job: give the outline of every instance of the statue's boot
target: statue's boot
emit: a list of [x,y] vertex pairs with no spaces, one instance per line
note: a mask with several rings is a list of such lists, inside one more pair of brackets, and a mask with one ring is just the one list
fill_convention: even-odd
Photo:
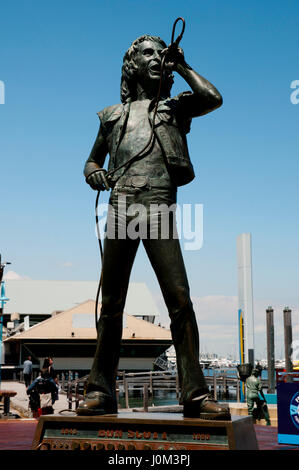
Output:
[[117,402],[110,397],[101,392],[97,391],[93,391],[86,394],[84,401],[80,403],[76,411],[77,415],[84,416],[90,416],[110,414],[117,414]]
[[215,400],[208,394],[203,397],[196,397],[192,400],[184,403],[183,411],[184,417],[205,419],[206,420],[231,420],[231,416],[229,408],[227,404],[220,404]]

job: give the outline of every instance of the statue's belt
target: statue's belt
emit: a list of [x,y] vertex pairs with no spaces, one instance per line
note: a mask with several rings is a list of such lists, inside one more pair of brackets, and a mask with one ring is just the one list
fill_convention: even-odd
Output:
[[125,177],[122,177],[120,181],[119,180],[113,189],[132,188],[139,190],[143,189],[160,188],[173,189],[173,184],[169,180],[161,178],[153,178],[145,176],[129,176]]

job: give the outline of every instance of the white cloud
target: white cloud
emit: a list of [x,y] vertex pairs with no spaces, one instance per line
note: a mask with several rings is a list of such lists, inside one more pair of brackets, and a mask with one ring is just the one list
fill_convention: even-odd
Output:
[[66,268],[70,267],[73,267],[73,263],[69,261],[67,261],[63,263],[62,266],[63,267],[68,267]]
[[[206,352],[220,354],[218,355],[236,354],[238,341],[237,318],[237,297],[231,296],[212,295],[203,297],[192,297],[193,305],[198,325],[200,338],[200,351],[206,353]],[[169,317],[161,294],[156,294],[155,299],[160,312],[159,320],[163,326],[169,327]]]
[[[207,352],[222,355],[234,354],[238,361],[238,344],[239,340],[238,325],[238,300],[237,296],[212,295],[201,297],[192,297],[192,300],[198,325],[200,338],[200,348],[201,352]],[[266,357],[266,309],[272,302],[267,299],[254,300],[254,320],[255,342],[255,350],[256,358],[261,359]],[[276,358],[283,357],[284,349],[283,312],[285,305],[272,303],[274,314],[275,348],[275,354]],[[161,314],[159,321],[165,326],[169,327],[169,319],[162,296],[156,293],[155,298]],[[292,322],[293,340],[299,339],[299,308],[295,306],[289,306],[292,310]]]
[[23,280],[30,279],[29,277],[25,276],[23,276],[11,270],[5,273],[3,277],[3,280]]
[[202,325],[207,324],[214,324],[218,325],[229,324],[233,325],[236,321],[238,308],[237,303],[237,297],[231,296],[226,296],[215,295],[211,296],[206,296],[201,298],[197,297],[192,297],[192,301],[197,318],[198,322]]

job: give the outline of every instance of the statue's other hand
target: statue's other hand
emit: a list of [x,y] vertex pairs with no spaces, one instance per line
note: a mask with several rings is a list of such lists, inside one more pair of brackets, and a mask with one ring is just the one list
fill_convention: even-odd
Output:
[[90,185],[92,189],[99,191],[109,190],[110,189],[105,174],[106,176],[106,170],[102,169],[99,170],[94,172],[86,178],[86,182]]

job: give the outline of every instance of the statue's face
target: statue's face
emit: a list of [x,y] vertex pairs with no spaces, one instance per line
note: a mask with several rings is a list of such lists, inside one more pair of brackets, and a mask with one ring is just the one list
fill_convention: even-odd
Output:
[[135,57],[135,62],[138,68],[137,73],[138,79],[142,82],[150,80],[155,80],[155,81],[160,79],[161,57],[161,51],[163,50],[163,46],[156,42],[150,40],[146,40],[139,44],[139,49]]

